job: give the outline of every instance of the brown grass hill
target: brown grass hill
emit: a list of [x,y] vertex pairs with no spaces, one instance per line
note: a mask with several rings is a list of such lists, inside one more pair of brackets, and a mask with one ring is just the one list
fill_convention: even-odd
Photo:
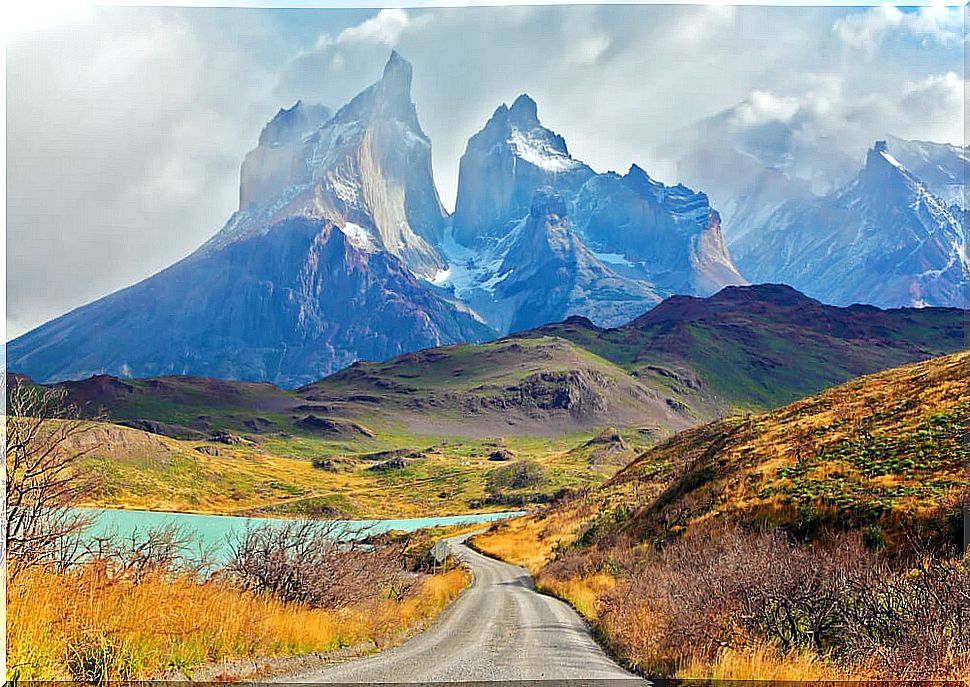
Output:
[[815,540],[837,531],[861,531],[873,545],[893,549],[908,548],[917,537],[939,544],[959,544],[962,536],[962,499],[965,492],[964,466],[969,459],[965,433],[970,416],[970,390],[967,383],[970,352],[966,351],[860,378],[762,415],[735,415],[684,431],[644,452],[600,488],[494,530],[495,536],[517,541],[516,546],[529,551],[534,571],[569,547],[608,549],[621,539],[637,545],[659,543],[734,523],[756,530],[782,528],[799,540]]
[[970,388],[967,383],[970,353],[964,352],[863,377],[764,415],[732,417],[686,432],[642,455],[609,482],[608,489],[641,491],[659,476],[666,476],[655,499],[642,505],[631,504],[631,518],[622,528],[638,537],[669,537],[712,521],[733,518],[755,527],[781,526],[799,538],[811,538],[830,530],[865,528],[872,540],[903,547],[910,535],[960,542],[965,481],[964,468],[969,458],[965,432],[970,415]]
[[473,542],[485,552],[529,567],[540,587],[569,601],[593,623],[598,636],[625,665],[648,677],[779,682],[877,679],[966,682],[970,675],[970,613],[966,604],[970,567],[960,552],[970,398],[967,381],[969,351],[865,376],[762,415],[730,417],[682,432],[644,452],[603,486],[576,494],[531,515],[505,522]]

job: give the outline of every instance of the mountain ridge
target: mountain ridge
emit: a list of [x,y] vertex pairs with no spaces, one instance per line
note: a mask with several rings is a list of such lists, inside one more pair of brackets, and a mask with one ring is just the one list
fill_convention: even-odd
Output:
[[316,431],[298,422],[308,417],[335,422],[333,432],[349,421],[368,427],[407,428],[412,432],[461,436],[545,435],[612,425],[645,428],[651,436],[719,417],[731,411],[770,409],[862,374],[965,349],[964,322],[969,312],[952,308],[882,310],[871,306],[827,306],[783,285],[729,287],[707,299],[678,295],[621,327],[606,330],[579,316],[479,345],[457,344],[410,353],[382,362],[358,362],[337,373],[289,392],[268,384],[183,377],[133,380],[99,377],[63,384],[71,400],[94,414],[103,403],[117,420],[154,422],[192,433],[220,430],[251,434],[287,432],[298,435]]
[[[658,182],[634,162],[625,174],[599,173],[570,154],[565,137],[541,125],[537,103],[525,93],[498,109],[470,140],[460,163],[459,196],[454,216],[444,210],[432,177],[430,141],[421,127],[411,95],[412,66],[393,50],[379,79],[335,111],[300,101],[271,118],[241,165],[239,207],[220,230],[191,255],[139,283],[74,310],[8,342],[9,368],[45,381],[108,373],[117,375],[202,374],[299,386],[361,360],[377,361],[430,346],[486,340],[579,316],[601,327],[618,327],[674,294],[709,296],[728,286],[747,284],[728,250],[720,214],[704,191]],[[958,303],[967,257],[961,252],[963,209],[947,205],[885,150],[873,151],[855,182],[826,198],[797,198],[771,216],[774,227],[734,240],[747,270],[758,281],[785,281],[827,302],[925,305]],[[962,171],[959,149],[909,141],[904,152],[928,170],[938,161],[935,182],[949,189]]]
[[783,281],[830,304],[847,305],[857,301],[887,307],[902,305],[964,305],[963,286],[968,268],[962,223],[938,196],[893,156],[886,141],[878,141],[868,153],[865,165],[853,181],[825,197],[783,204],[759,229],[750,231],[733,243],[733,251],[743,270],[757,281]]

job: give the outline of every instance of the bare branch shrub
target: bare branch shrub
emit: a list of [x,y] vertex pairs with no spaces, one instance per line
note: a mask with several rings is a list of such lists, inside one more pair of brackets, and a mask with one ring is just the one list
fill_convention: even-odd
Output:
[[[732,528],[693,537],[639,555],[636,566],[627,564],[625,579],[605,600],[601,619],[608,633],[624,652],[660,672],[670,672],[694,659],[713,660],[721,648],[751,641],[768,642],[785,652],[805,649],[894,678],[943,679],[963,676],[970,667],[970,573],[965,564],[927,555],[916,565],[901,560],[894,565],[865,547],[859,535],[846,535],[825,544],[799,545],[781,531],[753,534]],[[576,561],[563,560],[563,572],[576,572]]]
[[404,545],[380,541],[365,543],[360,532],[350,536],[344,524],[325,521],[296,521],[283,524],[266,524],[248,527],[246,531],[230,541],[231,558],[225,571],[244,587],[258,593],[272,593],[283,600],[303,603],[313,607],[338,608],[384,595],[402,598],[411,590],[415,577],[405,569]]
[[867,663],[880,672],[906,680],[963,678],[970,673],[970,573],[965,562],[949,561],[926,557],[910,570],[899,572],[865,585],[854,584],[851,590],[856,602],[846,608],[845,648],[847,656],[860,663]]
[[25,567],[41,564],[71,565],[81,552],[79,534],[89,523],[88,518],[72,507],[97,491],[97,484],[92,474],[85,469],[83,458],[98,448],[98,442],[80,441],[95,426],[94,422],[80,419],[76,407],[67,404],[64,390],[41,387],[18,381],[9,391],[4,421],[6,460],[5,490],[6,494],[5,553],[11,578]]
[[136,584],[156,575],[185,575],[201,581],[211,576],[215,570],[212,549],[204,547],[198,537],[178,525],[166,525],[149,529],[143,533],[136,529],[124,538],[114,532],[86,538],[84,545],[85,559],[92,565],[100,567],[106,578],[114,580],[126,580]]

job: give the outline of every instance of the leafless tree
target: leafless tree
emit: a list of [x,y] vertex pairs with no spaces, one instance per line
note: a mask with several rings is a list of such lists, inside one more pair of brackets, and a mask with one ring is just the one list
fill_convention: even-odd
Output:
[[351,534],[343,524],[331,521],[295,521],[282,524],[266,524],[248,527],[246,531],[230,541],[231,558],[226,571],[244,587],[259,593],[269,592],[286,601],[295,601],[316,607],[339,608],[355,602],[385,594],[401,598],[410,590],[414,577],[405,569],[404,545],[381,542],[367,544],[359,533]]
[[95,426],[94,422],[80,418],[76,407],[66,403],[66,393],[61,389],[53,389],[18,381],[9,390],[3,426],[6,456],[5,492],[5,557],[11,578],[26,567],[39,564],[70,564],[81,552],[79,534],[89,523],[88,518],[72,507],[96,491],[97,485],[92,473],[84,468],[84,458],[99,447],[97,441],[78,441]]

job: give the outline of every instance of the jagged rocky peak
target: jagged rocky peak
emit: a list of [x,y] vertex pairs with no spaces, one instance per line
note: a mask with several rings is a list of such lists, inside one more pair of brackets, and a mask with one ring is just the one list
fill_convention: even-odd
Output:
[[512,106],[509,110],[509,118],[511,123],[521,128],[531,128],[540,126],[537,104],[528,94],[523,93],[516,98]]
[[867,153],[865,166],[860,174],[860,180],[864,182],[878,182],[896,179],[903,181],[910,186],[922,185],[918,179],[909,172],[898,159],[894,157],[890,151],[887,141],[878,139]]
[[887,141],[883,140],[877,140],[867,154],[865,167],[876,169],[886,169],[887,164],[894,168],[901,169],[902,165],[891,155]]
[[300,216],[330,220],[341,226],[349,225],[354,232],[402,260],[416,275],[432,277],[445,266],[433,245],[441,241],[446,215],[433,181],[430,142],[422,130],[411,97],[412,66],[394,50],[385,65],[380,79],[359,93],[332,116],[323,117],[323,111],[299,102],[292,108],[281,110],[261,133],[260,145],[247,155],[242,168],[240,188],[240,211],[208,245],[223,246],[246,235],[264,231],[287,217]]
[[388,104],[402,104],[411,105],[411,89],[413,70],[412,65],[395,50],[392,51],[384,68],[380,84],[384,102]]
[[654,190],[663,187],[662,183],[653,179],[645,170],[636,163],[632,163],[625,177],[628,183],[636,187],[647,188]]
[[280,109],[261,131],[257,146],[247,154],[241,166],[240,177],[239,209],[244,210],[273,200],[304,173],[302,166],[304,139],[311,135],[331,118],[332,113],[326,106],[315,104],[306,104],[299,100],[292,107]]
[[524,93],[509,106],[503,104],[496,109],[483,128],[470,139],[460,163],[458,193],[453,225],[455,238],[462,244],[471,245],[480,240],[506,236],[516,222],[528,214],[535,191],[546,185],[562,190],[576,191],[594,172],[587,166],[570,155],[564,137],[540,124],[536,102]]
[[396,51],[392,51],[379,80],[353,98],[348,104],[339,109],[334,120],[339,123],[360,122],[365,125],[369,120],[396,120],[422,134],[411,94],[413,66]]

